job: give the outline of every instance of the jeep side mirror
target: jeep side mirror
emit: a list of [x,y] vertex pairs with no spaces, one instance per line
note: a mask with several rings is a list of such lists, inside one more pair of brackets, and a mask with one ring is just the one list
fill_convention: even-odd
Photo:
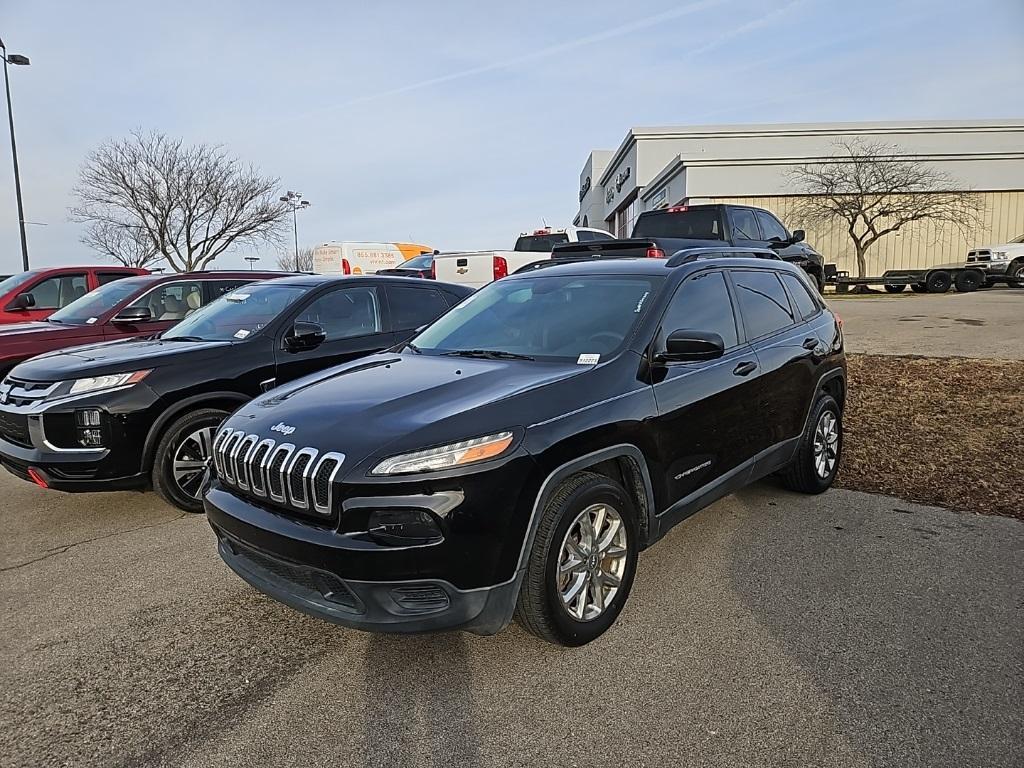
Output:
[[716,359],[724,354],[725,346],[722,337],[716,333],[684,329],[671,332],[666,342],[666,350],[657,355],[657,361],[664,362],[701,361]]
[[35,307],[36,302],[32,293],[27,292],[18,294],[9,304],[7,308],[8,311],[15,311],[26,310]]
[[314,349],[326,340],[326,333],[323,327],[315,322],[297,321],[284,339],[284,345],[286,350],[294,353]]
[[805,238],[805,231],[801,229],[793,230],[790,240],[792,245],[793,244],[803,241]]
[[111,322],[116,323],[133,324],[149,322],[153,319],[151,309],[148,307],[130,307],[123,309],[113,317]]

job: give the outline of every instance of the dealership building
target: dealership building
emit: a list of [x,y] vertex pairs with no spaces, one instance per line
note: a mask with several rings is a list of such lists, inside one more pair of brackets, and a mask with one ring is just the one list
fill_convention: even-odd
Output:
[[801,196],[790,178],[793,168],[832,160],[837,142],[858,139],[892,146],[896,155],[929,163],[978,194],[984,206],[983,223],[964,235],[956,227],[910,226],[877,242],[868,253],[868,271],[877,274],[892,268],[916,268],[963,261],[968,250],[978,245],[1003,243],[1024,233],[1024,120],[643,127],[632,128],[617,150],[593,150],[580,174],[578,226],[601,227],[623,238],[628,235],[639,212],[683,204],[730,203],[758,206],[774,211],[790,229],[805,228],[809,242],[840,269],[856,273],[854,250],[843,226],[816,229],[792,218],[791,212]]

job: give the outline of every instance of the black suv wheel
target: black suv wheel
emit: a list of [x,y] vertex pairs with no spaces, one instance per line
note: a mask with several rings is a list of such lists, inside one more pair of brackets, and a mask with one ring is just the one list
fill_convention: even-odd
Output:
[[581,472],[567,479],[554,494],[543,510],[516,608],[516,619],[525,629],[545,640],[567,646],[579,646],[594,640],[613,624],[628,596],[634,578],[638,551],[638,539],[635,506],[621,485],[608,477],[588,472]]
[[155,491],[168,503],[188,512],[198,513],[203,511],[202,492],[208,472],[208,463],[212,456],[212,446],[216,431],[228,414],[220,409],[206,408],[190,412],[174,420],[165,432],[157,447],[152,472],[152,484]]
[[842,414],[837,402],[832,396],[822,393],[816,401],[795,457],[782,475],[786,485],[792,490],[810,494],[822,493],[831,486],[835,478],[842,452]]

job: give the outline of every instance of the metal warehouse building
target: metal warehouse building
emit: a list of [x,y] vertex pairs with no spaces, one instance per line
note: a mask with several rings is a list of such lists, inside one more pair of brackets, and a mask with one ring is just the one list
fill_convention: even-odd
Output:
[[868,270],[876,274],[892,268],[916,268],[963,261],[968,250],[976,245],[1002,243],[1024,233],[1024,120],[968,121],[641,127],[631,129],[617,150],[594,150],[580,175],[578,226],[602,227],[619,236],[627,237],[639,212],[675,205],[717,202],[748,204],[773,210],[791,229],[806,228],[808,241],[840,269],[857,273],[853,249],[843,227],[815,230],[789,215],[798,196],[788,176],[794,167],[828,160],[835,152],[835,141],[857,138],[892,145],[897,155],[927,161],[981,195],[985,207],[984,224],[964,237],[953,226],[936,232],[930,225],[904,229],[875,244],[868,255]]

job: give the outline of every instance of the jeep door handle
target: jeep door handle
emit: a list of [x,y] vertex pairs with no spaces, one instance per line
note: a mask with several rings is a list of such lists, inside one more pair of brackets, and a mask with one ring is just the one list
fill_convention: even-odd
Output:
[[738,364],[734,369],[733,374],[740,376],[747,376],[758,368],[757,363],[750,361],[746,361]]
[[814,350],[820,345],[820,341],[816,338],[812,337],[808,337],[802,341],[802,348],[809,350]]

